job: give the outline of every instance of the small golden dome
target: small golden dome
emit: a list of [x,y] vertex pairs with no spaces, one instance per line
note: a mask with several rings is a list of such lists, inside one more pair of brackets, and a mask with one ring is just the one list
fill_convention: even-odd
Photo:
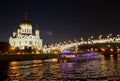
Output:
[[15,27],[13,31],[13,32],[17,32],[17,28]]
[[18,27],[18,30],[21,30],[21,27]]
[[39,29],[37,25],[35,30],[39,31]]

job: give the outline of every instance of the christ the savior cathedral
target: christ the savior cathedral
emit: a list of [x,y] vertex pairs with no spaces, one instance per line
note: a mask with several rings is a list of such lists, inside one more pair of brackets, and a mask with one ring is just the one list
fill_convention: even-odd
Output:
[[42,39],[40,37],[40,29],[39,31],[38,27],[36,27],[35,32],[34,34],[32,31],[32,24],[31,23],[26,16],[25,16],[24,20],[20,22],[22,23],[19,24],[19,27],[14,30],[12,35],[10,36],[9,41],[10,46],[14,47],[18,47],[20,50],[24,50],[26,48],[31,47],[33,49],[41,49],[42,47]]

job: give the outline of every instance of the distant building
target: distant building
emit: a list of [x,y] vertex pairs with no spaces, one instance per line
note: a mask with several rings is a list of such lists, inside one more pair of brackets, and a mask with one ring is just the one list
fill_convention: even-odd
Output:
[[17,47],[21,50],[23,50],[30,47],[30,48],[34,49],[38,49],[42,48],[42,39],[40,37],[40,29],[39,31],[38,27],[36,27],[35,32],[34,34],[32,31],[32,24],[31,23],[26,16],[25,16],[24,20],[20,22],[22,23],[19,24],[19,27],[14,29],[13,34],[10,36],[9,41],[10,46],[15,47]]

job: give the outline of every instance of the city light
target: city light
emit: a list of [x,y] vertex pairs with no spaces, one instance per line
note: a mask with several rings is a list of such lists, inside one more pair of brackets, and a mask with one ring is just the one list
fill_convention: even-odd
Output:
[[[119,43],[120,40],[119,35],[116,35],[117,37],[112,37],[112,34],[109,34],[106,38],[103,38],[103,35],[100,35],[98,36],[98,39],[92,36],[90,36],[90,38],[87,39],[88,39],[83,41],[83,38],[81,36],[80,41],[77,40],[75,38],[73,42],[70,40],[67,43],[65,40],[63,43],[58,43],[58,44],[56,43],[56,45],[49,48],[46,48],[46,50],[52,51],[52,49],[50,49],[50,48],[59,48],[62,51],[63,50],[69,49],[73,47],[76,47],[77,46],[87,45],[88,44],[88,45],[91,45],[91,44],[101,44],[101,43]],[[102,51],[106,51],[105,48],[101,48]],[[115,51],[111,48],[110,51],[112,52],[112,51]],[[97,51],[98,49],[96,48],[94,50]],[[120,51],[117,47],[117,51]],[[111,47],[108,45],[108,47]],[[58,50],[58,49],[57,49]],[[93,50],[93,49],[92,50]]]

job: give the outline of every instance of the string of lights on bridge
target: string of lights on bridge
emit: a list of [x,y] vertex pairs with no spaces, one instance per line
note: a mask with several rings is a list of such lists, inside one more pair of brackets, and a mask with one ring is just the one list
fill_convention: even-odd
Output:
[[104,43],[120,43],[120,36],[118,33],[116,36],[112,36],[112,34],[110,34],[105,37],[102,36],[104,35],[99,35],[98,38],[94,38],[93,36],[89,36],[91,37],[86,40],[83,40],[85,39],[81,37],[79,41],[75,39],[74,40],[74,41],[69,40],[68,42],[64,41],[63,43],[59,42],[61,43],[52,44],[47,47],[47,46],[44,46],[44,48],[48,47],[47,48],[46,50],[51,50],[58,49],[62,50],[77,46],[83,45],[84,43],[84,45],[87,44],[91,44]]

